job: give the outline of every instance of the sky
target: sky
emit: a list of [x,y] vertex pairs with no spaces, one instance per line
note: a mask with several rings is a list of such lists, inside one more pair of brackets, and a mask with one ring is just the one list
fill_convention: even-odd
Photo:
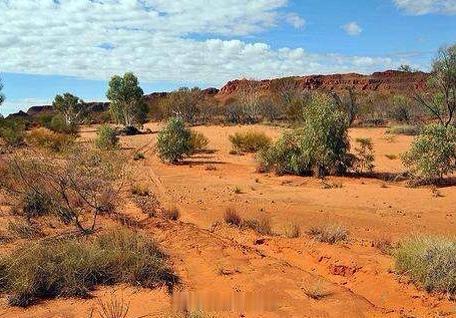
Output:
[[4,85],[3,92],[7,98],[0,110],[5,115],[35,105],[50,104],[57,93],[70,92],[87,101],[104,101],[107,84],[111,76],[131,71],[137,74],[144,92],[167,91],[183,86],[220,87],[229,80],[240,78],[253,78],[258,79],[296,75],[356,72],[365,74],[395,68],[402,64],[409,64],[422,70],[428,70],[438,48],[456,42],[456,0],[37,0],[0,0],[0,77]]

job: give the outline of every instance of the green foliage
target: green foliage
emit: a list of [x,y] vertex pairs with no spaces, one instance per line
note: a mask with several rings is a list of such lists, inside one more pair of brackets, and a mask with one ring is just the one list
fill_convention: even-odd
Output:
[[192,151],[191,137],[191,133],[190,129],[186,128],[183,120],[179,118],[173,117],[168,122],[165,128],[159,132],[157,139],[157,149],[159,157],[162,161],[167,162],[174,164],[178,163],[179,161],[183,159],[184,155],[189,155]]
[[46,128],[37,128],[30,131],[26,136],[26,142],[30,145],[58,153],[69,149],[74,146],[75,142],[75,137],[71,135],[67,135],[59,133],[54,132]]
[[102,150],[113,150],[118,149],[119,145],[119,139],[115,130],[110,126],[106,124],[100,126],[97,130],[97,136],[95,140],[95,143],[96,147]]
[[71,127],[78,126],[80,123],[84,114],[85,109],[84,106],[84,102],[80,98],[69,93],[65,93],[62,95],[57,95],[54,100],[52,105],[55,110],[61,115],[66,126]]
[[109,88],[107,92],[107,97],[110,101],[110,111],[115,121],[127,127],[132,126],[141,126],[147,120],[147,106],[144,101],[143,96],[143,91],[139,85],[137,77],[132,73],[125,73],[123,77],[117,75],[112,77],[109,83]]
[[65,134],[71,134],[75,135],[78,133],[79,129],[79,124],[75,123],[74,121],[70,124],[67,123],[62,115],[55,115],[57,116],[53,116],[50,122],[46,127],[50,129],[55,132]]
[[24,142],[25,132],[25,125],[19,120],[12,120],[7,119],[3,120],[0,120],[0,138],[7,146],[12,147],[17,147],[21,146]]
[[406,123],[408,124],[412,122],[415,116],[414,111],[414,106],[411,99],[405,96],[401,95],[395,95],[392,100],[392,105],[389,111],[389,117],[394,120],[401,123]]
[[420,135],[415,138],[409,151],[402,155],[402,160],[405,166],[409,169],[416,181],[423,182],[432,182],[442,180],[445,175],[450,175],[456,171],[456,127],[450,126],[446,127],[438,124],[431,124],[423,128]]
[[199,132],[191,130],[191,137],[190,141],[191,147],[191,153],[197,153],[206,150],[209,143],[209,141],[206,136]]
[[237,153],[248,152],[253,152],[251,153],[257,152],[270,146],[272,141],[266,134],[262,132],[252,131],[245,132],[237,132],[233,135],[230,135],[229,138],[230,142],[232,143],[233,151]]
[[192,88],[183,87],[171,93],[163,99],[160,104],[161,111],[164,117],[168,118],[177,116],[181,118],[186,122],[191,123],[195,123],[202,111],[201,105],[205,103],[205,99],[204,92],[200,88],[196,87]]
[[358,145],[355,149],[355,153],[356,159],[354,165],[355,170],[359,173],[371,173],[375,167],[374,162],[375,158],[373,146],[371,138],[357,138],[356,141]]
[[272,170],[279,174],[288,173],[301,175],[313,173],[316,176],[323,176],[327,174],[332,174],[345,172],[350,164],[348,153],[349,149],[348,128],[348,122],[344,114],[337,110],[333,102],[327,95],[315,94],[311,102],[307,107],[304,113],[304,120],[302,128],[295,129],[294,131],[285,133],[272,147],[260,153],[259,158],[261,169],[267,171]]
[[39,299],[53,297],[87,297],[92,289],[97,285],[105,284],[124,283],[149,288],[164,286],[172,287],[178,280],[166,263],[166,258],[153,241],[142,235],[126,230],[114,230],[107,233],[102,234],[92,240],[84,239],[68,239],[44,241],[20,246],[7,255],[2,256],[0,260],[0,280],[3,291],[9,294],[9,304],[15,306],[28,306]]
[[394,253],[397,272],[409,276],[415,283],[420,285],[430,292],[434,291],[444,293],[453,298],[456,294],[456,241],[440,237],[414,236],[402,242]]

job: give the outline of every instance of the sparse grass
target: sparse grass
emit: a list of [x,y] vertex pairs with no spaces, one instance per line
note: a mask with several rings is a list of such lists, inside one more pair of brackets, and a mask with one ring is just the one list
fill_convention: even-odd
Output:
[[240,226],[242,222],[242,219],[238,213],[235,208],[234,208],[231,207],[227,208],[224,214],[224,219],[225,223],[230,224],[228,225]]
[[29,243],[19,246],[7,255],[2,255],[0,259],[0,286],[2,291],[9,295],[8,299],[9,305],[25,307],[43,298],[64,297],[87,297],[92,289],[97,285],[104,284],[126,283],[147,288],[153,288],[166,285],[170,289],[178,280],[166,263],[166,258],[153,241],[140,234],[125,230],[114,230],[94,238],[51,240]]
[[264,216],[257,219],[248,219],[243,221],[241,225],[242,228],[246,228],[251,229],[260,234],[265,235],[273,235],[272,227],[270,218]]
[[246,132],[238,132],[233,135],[229,135],[229,139],[232,144],[233,149],[231,150],[235,153],[243,153],[241,152],[253,153],[259,151],[268,147],[271,145],[272,141],[266,134],[262,132],[252,131],[248,131]]
[[330,225],[319,226],[315,226],[309,229],[307,233],[311,236],[318,241],[326,243],[333,244],[343,241],[348,241],[349,233],[346,227],[338,224],[328,224]]
[[75,136],[71,135],[54,132],[46,128],[37,128],[30,131],[26,136],[26,142],[30,145],[44,149],[54,152],[61,152],[66,150],[72,147],[75,143]]
[[126,318],[129,310],[129,303],[126,303],[123,298],[119,299],[112,297],[111,299],[105,302],[101,301],[98,302],[98,310],[97,310],[100,317],[101,318]]
[[12,221],[8,222],[7,226],[7,230],[11,236],[16,237],[22,239],[31,239],[39,237],[41,237],[43,234],[41,230],[37,225],[33,224],[30,223],[23,220],[15,220],[17,221]]
[[372,241],[372,247],[374,247],[376,248],[384,254],[389,255],[391,254],[393,250],[393,246],[391,240],[387,238],[378,238]]
[[322,189],[338,189],[343,188],[343,184],[340,182],[331,182],[324,179],[321,180],[321,185]]
[[395,258],[395,266],[398,273],[409,276],[413,282],[423,287],[429,292],[441,292],[446,294],[451,298],[456,297],[456,240],[441,237],[419,236],[415,236],[401,242],[394,254]]
[[202,152],[206,150],[209,143],[209,141],[206,136],[199,132],[195,131],[191,131],[190,141],[191,153],[195,153]]
[[398,159],[398,156],[394,154],[387,154],[384,156],[390,160],[394,160]]
[[145,158],[145,156],[143,152],[136,152],[133,157],[134,162],[135,161],[144,160]]
[[401,135],[414,136],[418,135],[420,132],[420,128],[419,126],[407,125],[402,125],[398,126],[394,126],[387,129],[386,133],[389,134]]
[[318,281],[314,282],[308,282],[304,284],[301,288],[307,296],[315,300],[320,300],[332,294],[325,285],[325,284],[320,278]]
[[235,186],[233,189],[233,192],[236,194],[242,194],[242,190],[239,186]]
[[176,207],[171,207],[168,209],[164,210],[164,216],[165,218],[173,221],[177,221],[180,217],[180,212],[178,208]]
[[284,236],[288,238],[297,238],[301,236],[301,230],[300,225],[294,222],[289,222],[284,225],[283,232]]
[[144,196],[149,196],[150,193],[148,188],[146,185],[142,184],[140,184],[136,183],[132,185],[131,192],[133,195]]

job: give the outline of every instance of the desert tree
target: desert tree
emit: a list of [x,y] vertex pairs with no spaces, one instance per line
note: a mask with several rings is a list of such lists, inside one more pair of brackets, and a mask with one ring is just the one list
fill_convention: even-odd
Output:
[[110,101],[110,111],[115,121],[123,126],[128,127],[141,126],[146,121],[147,115],[147,108],[143,96],[144,93],[139,84],[137,77],[132,72],[126,72],[122,78],[122,76],[116,75],[111,78],[106,96]]
[[192,88],[182,87],[177,90],[169,94],[166,98],[162,100],[161,104],[162,112],[166,118],[175,117],[181,118],[186,122],[191,123],[195,123],[201,111],[200,103],[201,104],[205,102],[205,98],[204,93],[200,88],[196,87]]
[[412,73],[417,72],[420,70],[413,68],[411,68],[413,67],[407,64],[401,64],[398,68],[397,70],[401,72],[408,73]]
[[271,81],[271,88],[272,100],[274,104],[278,105],[281,110],[288,120],[294,121],[302,119],[302,114],[304,110],[306,105],[310,103],[311,95],[307,92],[301,89],[297,85],[297,81],[292,77],[288,77]]
[[52,104],[53,108],[62,116],[67,126],[71,126],[80,124],[84,111],[84,103],[79,97],[75,96],[70,93],[65,93],[61,95],[56,95],[56,96]]
[[423,93],[416,91],[414,95],[415,100],[426,109],[444,126],[449,126],[453,121],[454,115],[456,111],[456,44],[441,48],[433,62],[431,75],[428,81],[428,90]]

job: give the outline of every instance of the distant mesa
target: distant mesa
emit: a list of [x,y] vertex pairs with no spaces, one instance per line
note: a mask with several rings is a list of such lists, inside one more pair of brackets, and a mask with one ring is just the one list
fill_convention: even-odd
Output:
[[[296,76],[287,78],[296,89],[306,91],[318,90],[325,91],[334,91],[339,92],[351,88],[358,93],[364,93],[377,92],[387,94],[403,94],[408,92],[413,89],[422,90],[426,87],[426,82],[429,76],[429,73],[419,72],[410,73],[392,70],[388,70],[383,72],[376,72],[370,75],[365,75],[353,73],[342,74],[322,75]],[[232,99],[241,91],[252,87],[262,93],[266,93],[270,91],[275,82],[283,80],[285,78],[276,78],[278,79],[255,80],[241,79],[230,81],[220,89],[214,88],[209,88],[202,90],[206,95],[213,97],[219,101],[224,103]],[[31,106],[27,112],[19,111],[18,113],[12,114],[8,117],[33,117],[45,114],[52,114],[53,110],[51,105],[44,105],[40,106]],[[106,111],[109,107],[109,102],[90,102],[85,104],[87,105],[89,113],[97,113]],[[166,97],[170,93],[164,92],[155,92],[145,95],[146,102],[153,103],[158,99]]]

